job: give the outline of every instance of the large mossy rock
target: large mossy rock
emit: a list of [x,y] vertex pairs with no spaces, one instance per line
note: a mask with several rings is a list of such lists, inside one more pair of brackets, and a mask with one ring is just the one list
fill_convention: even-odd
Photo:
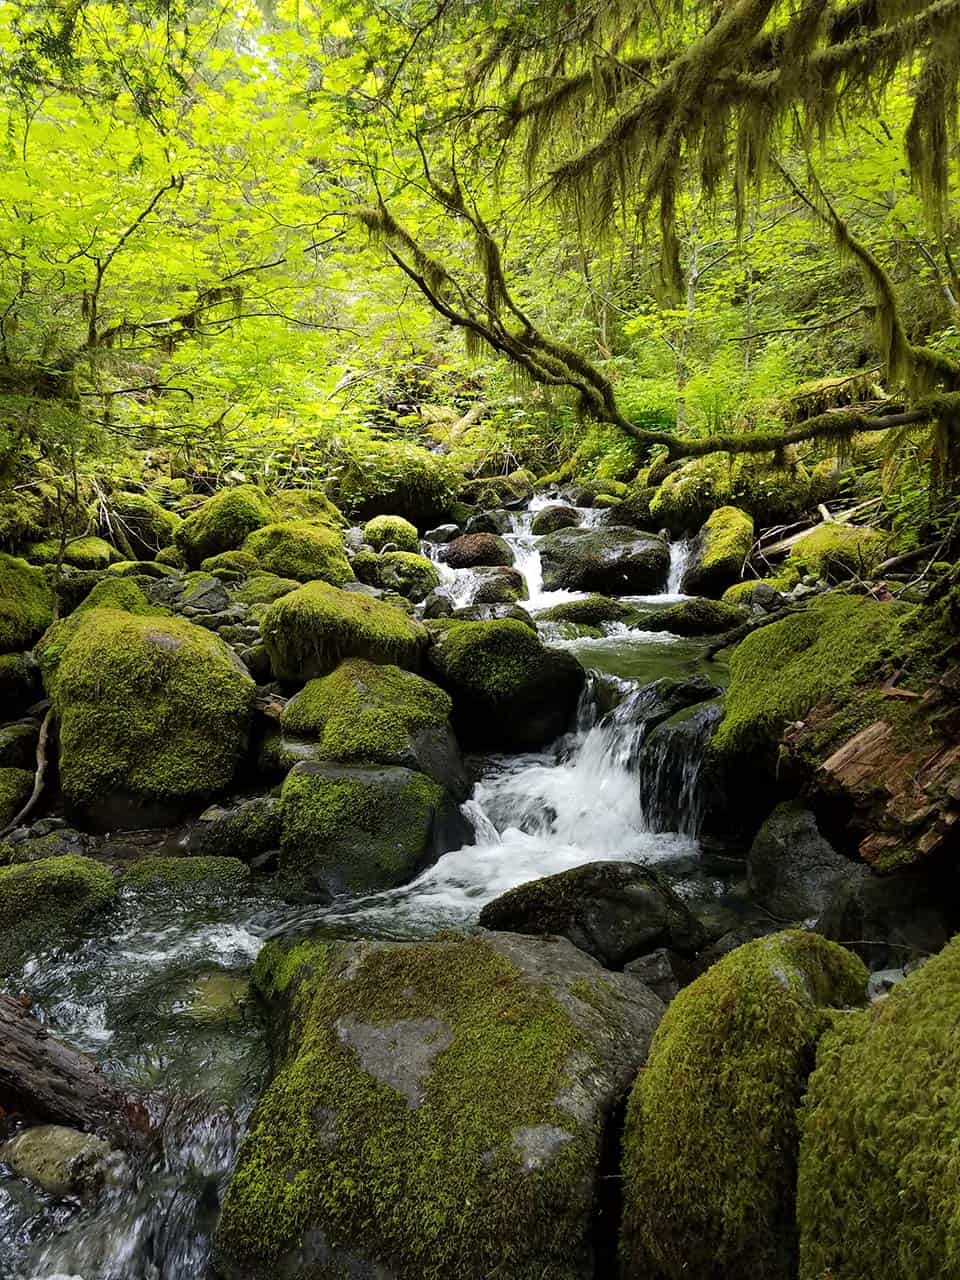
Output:
[[960,938],[866,1011],[843,1019],[821,1040],[802,1116],[797,1212],[800,1230],[800,1274],[803,1280],[862,1280],[866,1277],[905,1280],[960,1274],[960,1230],[957,1135],[960,1130]]
[[112,544],[99,536],[90,535],[72,538],[62,547],[58,540],[53,539],[29,545],[25,553],[31,562],[40,565],[54,565],[58,563],[82,570],[103,570],[122,560],[122,556]]
[[159,552],[172,545],[177,530],[183,521],[180,516],[164,507],[154,499],[145,494],[122,492],[113,496],[109,503],[119,524],[118,537],[127,543],[128,552],[136,559],[150,560]]
[[730,681],[725,702],[725,714],[709,750],[716,761],[729,764],[739,760],[763,765],[774,755],[786,724],[800,719],[822,698],[842,699],[857,680],[858,674],[869,669],[908,610],[904,607],[853,596],[826,596],[814,602],[807,610],[752,632],[733,650],[730,660]]
[[814,934],[790,930],[746,944],[728,955],[675,997],[659,1027],[646,1065],[631,1093],[623,1144],[624,1216],[621,1253],[624,1279],[703,1280],[789,1280],[796,1268],[794,1197],[799,1130],[797,1117],[818,1039],[830,1024],[832,1010],[864,1003],[868,971],[854,955]]
[[41,698],[42,692],[39,668],[31,654],[23,653],[0,654],[0,702],[7,716],[18,716]]
[[254,486],[243,485],[221,490],[188,516],[175,532],[175,542],[190,567],[197,568],[205,559],[227,551],[239,549],[251,533],[275,520],[275,509],[263,492]]
[[303,681],[328,674],[345,658],[358,657],[374,662],[413,668],[418,666],[427,635],[425,629],[400,609],[362,594],[342,591],[326,583],[312,582],[282,596],[269,607],[262,620],[261,629],[275,676],[289,682]]
[[647,615],[635,607],[602,595],[590,595],[584,598],[562,602],[538,613],[537,622],[569,623],[583,626],[600,627],[606,624],[616,623],[639,628],[645,621]]
[[302,942],[287,951],[272,943],[261,955],[254,974],[259,987],[283,1008],[283,1032],[273,1078],[255,1113],[227,1193],[217,1239],[218,1265],[227,1280],[280,1276],[376,1277],[380,1280],[487,1280],[496,1274],[515,1280],[585,1280],[598,1274],[598,1247],[611,1246],[615,1222],[595,1233],[597,1179],[612,1114],[643,1060],[663,1005],[639,981],[605,971],[565,941],[484,934],[405,944]]
[[0,868],[0,975],[21,965],[33,948],[47,947],[79,926],[114,899],[116,893],[112,874],[106,867],[86,857],[71,855],[38,860],[26,864]]
[[572,507],[562,504],[555,504],[541,508],[533,514],[531,525],[531,532],[538,536],[554,533],[564,528],[580,526],[581,516],[579,512]]
[[725,506],[713,511],[697,535],[689,565],[683,575],[680,589],[686,594],[719,598],[727,589],[741,578],[743,567],[754,544],[754,522],[750,516],[733,506]]
[[319,580],[338,586],[355,579],[346,555],[343,537],[339,531],[325,524],[305,521],[286,521],[262,526],[245,538],[242,550],[254,557],[260,568],[277,576],[304,582]]
[[135,614],[116,608],[92,608],[74,614],[50,630],[37,651],[59,723],[61,785],[70,810],[98,829],[167,824],[230,785],[247,742],[256,687],[235,655],[218,636],[183,619]]
[[567,729],[586,678],[582,667],[570,654],[544,647],[535,632],[518,620],[504,619],[487,622],[456,621],[436,624],[436,638],[427,655],[428,670],[453,699],[453,724],[458,740],[465,748],[522,751],[544,746]]
[[485,905],[478,920],[483,928],[533,935],[560,935],[610,969],[622,969],[625,964],[663,946],[684,954],[694,954],[706,941],[705,935],[689,908],[656,872],[633,863],[597,861],[518,886]]
[[451,697],[436,685],[412,673],[390,665],[377,665],[361,659],[346,659],[328,676],[310,681],[285,707],[281,720],[284,734],[316,741],[318,758],[341,763],[371,763],[400,765],[426,774],[464,800],[469,789],[450,721]]
[[0,552],[0,654],[13,653],[29,649],[50,625],[53,619],[54,593],[42,570],[17,557]]
[[384,515],[375,517],[367,522],[363,530],[363,541],[377,551],[390,550],[419,553],[419,535],[416,526],[399,516]]
[[665,608],[642,613],[636,625],[642,629],[654,632],[666,632],[685,637],[690,637],[721,634],[739,626],[750,616],[746,610],[720,601],[696,597]]
[[606,595],[651,594],[661,590],[669,569],[669,548],[663,539],[626,527],[611,527],[602,529],[573,528],[561,530],[544,538],[540,545],[543,570],[543,585],[546,590],[576,590]]
[[282,833],[280,869],[289,879],[310,887],[328,901],[339,894],[373,892],[405,884],[445,853],[467,844],[472,834],[455,798],[437,783],[423,774],[403,767],[300,763],[288,774],[282,790]]
[[851,527],[835,523],[825,523],[805,534],[792,548],[787,560],[787,570],[799,575],[809,575],[835,582],[853,578],[868,578],[881,560],[888,542],[887,535],[876,529]]
[[440,579],[438,569],[428,558],[416,553],[401,551],[387,551],[378,556],[376,585],[387,591],[394,592],[413,602],[420,602],[438,587]]
[[715,453],[688,461],[667,476],[649,502],[649,510],[656,527],[667,527],[673,535],[695,534],[715,509],[732,504],[753,516],[759,527],[790,523],[834,495],[837,482],[833,469],[814,468],[811,472],[798,464],[785,469],[722,453]]
[[330,485],[330,494],[341,509],[353,519],[364,521],[383,515],[402,517],[420,530],[440,523],[451,514],[456,502],[456,489],[462,481],[462,474],[448,457],[409,442],[401,442],[394,436],[381,441],[365,438],[353,455],[344,447],[335,476]]

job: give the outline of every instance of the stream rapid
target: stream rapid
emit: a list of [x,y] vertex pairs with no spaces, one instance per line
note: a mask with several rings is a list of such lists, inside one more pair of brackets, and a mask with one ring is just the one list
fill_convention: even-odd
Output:
[[[602,637],[580,638],[564,625],[540,623],[541,639],[575,654],[589,674],[576,719],[566,736],[542,752],[470,760],[476,783],[464,809],[475,831],[475,842],[444,857],[404,888],[326,906],[286,904],[266,885],[254,897],[172,904],[131,895],[78,947],[34,955],[5,987],[29,993],[35,1010],[55,1034],[95,1057],[114,1080],[180,1099],[164,1120],[162,1150],[148,1170],[123,1171],[94,1205],[52,1198],[0,1171],[0,1280],[200,1280],[207,1268],[219,1199],[231,1172],[238,1142],[268,1070],[268,1035],[254,1002],[243,999],[252,964],[266,939],[311,928],[335,937],[416,938],[450,928],[469,929],[486,903],[518,884],[601,859],[655,864],[682,895],[717,897],[725,888],[702,867],[698,842],[701,802],[698,783],[705,731],[697,727],[665,740],[651,731],[661,709],[658,681],[708,675],[715,684],[723,671],[703,660],[705,643],[611,624]],[[528,587],[524,606],[532,616],[584,593],[544,591],[538,539],[531,531],[532,515],[547,500],[535,500],[527,510],[511,513],[512,529],[504,534]],[[441,573],[441,589],[457,607],[469,604],[480,578],[470,570],[450,570],[440,559],[440,547],[423,544]],[[672,544],[669,576],[658,596],[626,598],[644,608],[676,603],[689,547]],[[581,510],[582,525],[602,524],[603,511]]]

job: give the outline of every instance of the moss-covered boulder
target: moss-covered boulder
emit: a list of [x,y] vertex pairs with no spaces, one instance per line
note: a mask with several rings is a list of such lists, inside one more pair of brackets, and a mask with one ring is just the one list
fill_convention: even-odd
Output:
[[441,555],[444,562],[454,569],[466,569],[481,566],[512,566],[514,562],[514,554],[508,543],[498,534],[487,532],[477,532],[462,535],[444,546]]
[[145,494],[124,492],[114,495],[111,501],[112,511],[119,525],[118,534],[127,544],[128,552],[136,559],[150,560],[160,551],[171,546],[182,519],[174,512],[168,510],[154,499]]
[[542,508],[534,513],[531,524],[531,530],[534,535],[546,535],[556,532],[560,529],[579,526],[581,519],[580,513],[573,508],[562,504],[554,504]]
[[192,856],[227,857],[249,863],[267,852],[279,849],[282,828],[280,799],[276,795],[263,795],[210,806],[202,812],[188,834],[187,848]]
[[[164,609],[151,603],[139,583],[133,578],[106,578],[95,584],[75,609],[73,613],[80,613],[99,608],[116,609],[139,615],[161,615],[167,613]],[[64,634],[70,633],[64,628]]]
[[506,566],[486,566],[474,570],[477,580],[472,597],[472,605],[503,605],[514,604],[527,598],[528,593],[526,581],[521,573],[517,569]]
[[449,458],[412,443],[399,441],[394,434],[389,440],[376,441],[368,437],[358,444],[355,452],[345,445],[339,461],[339,469],[328,487],[330,494],[342,510],[354,519],[365,521],[380,515],[400,516],[419,529],[438,524],[449,516],[453,518],[457,488],[463,477]]
[[[42,688],[39,669],[31,655],[19,653],[0,654],[0,702],[6,715],[19,715],[42,697]],[[2,606],[0,606],[0,626],[2,626]]]
[[301,584],[295,580],[264,572],[257,572],[250,575],[243,583],[231,588],[231,596],[239,603],[250,605],[268,605],[297,589]]
[[722,602],[764,612],[772,612],[784,605],[784,593],[790,591],[796,583],[784,575],[766,579],[752,579],[735,583],[724,591],[721,598]]
[[513,618],[487,622],[450,621],[436,624],[436,641],[428,652],[428,670],[453,698],[453,725],[459,741],[468,748],[520,751],[539,748],[564,733],[573,714],[585,680],[583,667],[568,653],[546,648],[531,629]]
[[610,969],[622,969],[625,964],[662,946],[691,956],[705,943],[707,937],[687,906],[656,872],[636,864],[621,862],[595,862],[520,885],[488,903],[481,911],[478,923],[484,928],[533,935],[557,935],[565,938]]
[[388,551],[378,556],[377,583],[382,589],[394,592],[413,602],[420,602],[440,584],[438,569],[426,556],[405,551]]
[[546,590],[564,589],[611,595],[656,593],[663,588],[669,568],[669,548],[664,540],[632,528],[615,526],[601,529],[574,528],[561,530],[543,539],[540,545],[543,570],[543,585]]
[[700,528],[713,510],[726,505],[734,505],[753,516],[759,527],[792,522],[831,497],[836,488],[836,478],[832,471],[815,468],[809,471],[795,459],[790,467],[778,467],[722,452],[689,460],[666,477],[649,503],[650,516],[657,527],[667,527],[673,535],[692,534]]
[[957,1134],[960,1129],[960,1041],[957,1012],[960,1007],[960,939],[956,939],[866,1012],[842,1019],[821,1041],[802,1116],[797,1212],[800,1230],[800,1274],[803,1280],[855,1280],[882,1276],[886,1280],[917,1280],[960,1273]]
[[888,541],[887,536],[879,530],[853,527],[832,523],[825,523],[805,534],[791,550],[787,560],[786,569],[800,576],[809,575],[835,582],[857,577],[868,578],[883,558]]
[[89,536],[71,538],[62,549],[59,541],[53,540],[30,544],[25,553],[31,562],[41,565],[53,565],[62,559],[63,564],[79,569],[102,570],[123,559],[116,548],[104,539],[97,536]]
[[95,827],[105,829],[166,824],[230,785],[247,740],[256,686],[234,654],[219,637],[180,618],[140,615],[113,608],[95,608],[73,615],[50,630],[37,652],[59,721],[61,787],[70,809]]
[[425,773],[456,794],[459,799],[466,799],[467,782],[449,720],[452,706],[449,696],[438,686],[414,674],[391,665],[378,665],[353,657],[342,662],[331,675],[311,681],[286,705],[281,720],[284,735],[316,741],[318,749],[316,758],[345,763],[373,763],[399,765]]
[[375,517],[366,523],[363,532],[363,541],[376,551],[391,550],[415,553],[419,552],[419,536],[416,526],[399,516],[384,515]]
[[391,888],[407,882],[449,850],[461,847],[472,836],[455,798],[426,775],[401,767],[302,763],[294,767],[283,784],[280,870],[290,880],[304,884],[327,900],[344,893],[365,893]]
[[190,567],[196,568],[206,559],[226,551],[239,549],[251,533],[275,520],[275,509],[263,492],[254,486],[243,485],[221,490],[188,516],[175,532],[175,542]]
[[387,1276],[400,1280],[488,1280],[497,1273],[512,1280],[578,1280],[598,1274],[598,1254],[610,1240],[595,1232],[596,1177],[612,1112],[642,1061],[662,1005],[639,981],[606,972],[567,942],[500,935],[450,936],[423,943],[328,944],[310,938],[289,949],[271,943],[258,960],[254,979],[282,1010],[284,1032],[273,1078],[253,1118],[226,1196],[217,1239],[218,1266],[229,1280],[268,1275]]
[[264,571],[303,582],[319,580],[338,586],[353,580],[354,575],[346,556],[343,538],[339,531],[324,524],[294,521],[270,524],[260,528],[245,539],[242,550],[253,556]]
[[33,949],[50,946],[81,925],[115,898],[113,875],[107,868],[89,858],[77,856],[63,856],[0,868],[0,974],[11,971],[25,961]]
[[[0,728],[0,768],[33,769],[39,733],[39,723],[32,718],[6,724]],[[6,824],[0,821],[0,827]]]
[[42,570],[22,559],[0,552],[0,653],[13,653],[29,649],[50,625],[53,619],[54,593]]
[[206,901],[229,899],[241,894],[250,886],[250,868],[236,857],[204,856],[151,855],[137,860],[118,882],[122,892],[194,905],[200,898]]
[[712,512],[700,531],[694,543],[690,560],[681,580],[681,591],[687,594],[719,598],[727,588],[742,577],[743,567],[754,544],[754,523],[750,516],[733,506],[724,506]]
[[18,767],[1,767],[0,772],[0,829],[6,827],[18,814],[30,796],[34,783],[34,774],[31,769]]
[[323,582],[311,582],[279,598],[267,610],[260,625],[276,678],[288,681],[302,681],[330,673],[344,658],[355,657],[411,668],[417,667],[427,637],[424,628],[396,607],[362,594],[342,591]]
[[344,527],[347,521],[339,509],[324,492],[318,489],[284,489],[274,494],[271,501],[276,511],[276,518],[282,521],[300,521],[321,522],[336,527]]
[[861,961],[841,947],[814,934],[791,930],[752,942],[732,952],[675,997],[657,1031],[646,1067],[631,1092],[623,1143],[624,1213],[621,1249],[623,1280],[646,1280],[651,1274],[669,1280],[728,1280],[729,1276],[787,1280],[796,1273],[795,1179],[799,1139],[798,1114],[818,1039],[830,1024],[832,1010],[865,1002],[867,972]]
[[581,599],[563,602],[538,613],[537,618],[539,622],[571,623],[582,626],[597,627],[613,623],[639,627],[646,615],[635,607],[605,596],[594,594]]
[[655,519],[651,511],[651,504],[658,491],[657,487],[649,484],[647,478],[647,468],[630,484],[616,509],[616,520],[618,524],[623,524],[650,531],[656,531],[664,526]]
[[242,549],[233,551],[224,552],[207,558],[200,564],[200,569],[203,573],[216,574],[226,571],[230,573],[238,573],[245,577],[258,571],[263,571],[256,555],[248,551]]
[[721,634],[742,624],[749,616],[748,610],[716,600],[696,597],[677,604],[644,613],[637,625],[642,629],[655,632],[666,632],[685,637],[705,636]]
[[840,698],[855,684],[858,674],[875,662],[908,608],[860,597],[827,596],[816,600],[807,610],[752,632],[733,651],[730,658],[730,680],[725,702],[725,714],[709,750],[717,761],[749,761],[755,765],[774,755],[785,725],[800,718],[823,697]]

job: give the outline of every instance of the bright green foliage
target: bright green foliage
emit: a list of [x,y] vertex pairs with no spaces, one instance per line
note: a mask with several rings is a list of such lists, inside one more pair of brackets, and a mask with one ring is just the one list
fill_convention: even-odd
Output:
[[31,770],[20,768],[0,768],[0,828],[6,827],[20,811],[32,792],[35,777]]
[[440,785],[424,775],[405,768],[361,769],[300,765],[289,773],[281,791],[283,823],[280,870],[293,879],[314,881],[334,892],[364,893],[387,889],[407,882],[430,861],[438,817],[448,802]]
[[379,552],[387,548],[394,550],[415,553],[419,552],[419,537],[416,526],[401,517],[386,515],[374,517],[364,527],[363,540]]
[[[595,1137],[581,1127],[535,1178],[520,1178],[514,1137],[521,1128],[557,1124],[570,1131],[571,1119],[556,1102],[574,1082],[573,1053],[591,1056],[559,1001],[480,938],[451,936],[420,944],[362,951],[348,969],[349,951],[309,939],[288,950],[271,943],[256,962],[255,979],[262,990],[284,997],[289,1013],[284,1055],[254,1117],[225,1201],[218,1240],[221,1254],[251,1273],[272,1272],[314,1225],[332,1245],[379,1260],[398,1280],[482,1280],[499,1272],[515,1280],[569,1276],[571,1258],[582,1255],[582,1210],[575,1188],[595,1157]],[[423,1098],[415,1108],[398,1091],[364,1070],[355,1052],[336,1032],[340,1018],[386,1028],[402,1019],[437,1019],[438,1031],[450,1030],[423,1080]]]
[[378,665],[352,657],[341,663],[329,676],[309,681],[302,691],[287,703],[281,721],[284,731],[316,739],[323,757],[343,762],[367,762],[400,763],[408,757],[410,735],[422,730],[443,729],[451,711],[451,699],[440,688],[416,675],[391,665]]
[[27,649],[42,635],[53,619],[54,593],[42,571],[19,558],[0,553],[0,654]]
[[261,568],[270,573],[304,582],[319,580],[338,586],[353,580],[354,575],[346,558],[342,536],[339,531],[323,524],[300,521],[290,521],[266,525],[250,535],[243,544],[243,551],[255,557]]
[[[109,543],[100,537],[92,536],[70,539],[62,549],[62,563],[80,569],[104,569],[121,559],[120,553]],[[52,565],[61,560],[61,544],[54,539],[30,544],[24,553],[31,562],[42,565]]]
[[348,593],[321,582],[312,582],[282,597],[270,606],[262,620],[262,633],[277,678],[290,681],[304,680],[331,672],[345,657],[361,657],[377,662],[415,668],[427,634],[420,625],[393,606],[356,593]]
[[304,521],[328,523],[333,526],[344,526],[346,522],[342,514],[325,493],[318,489],[285,489],[273,495],[272,503],[276,509],[278,518],[283,521]]
[[807,610],[757,630],[741,642],[732,653],[725,715],[709,747],[714,756],[730,759],[773,749],[787,723],[800,718],[821,698],[840,698],[856,680],[858,672],[868,672],[907,609],[860,597],[830,596],[819,599]]
[[792,549],[787,561],[787,570],[802,575],[811,574],[817,577],[835,581],[855,576],[868,577],[880,561],[888,541],[885,535],[877,530],[840,525],[836,523],[825,523],[804,536]]
[[761,1280],[788,1280],[795,1272],[794,1188],[799,1137],[797,1116],[817,1040],[831,1022],[828,1010],[864,1003],[868,973],[860,959],[813,933],[789,931],[746,944],[722,959],[674,999],[657,1031],[647,1063],[630,1095],[623,1149],[625,1209],[621,1250],[624,1280],[644,1280],[653,1273],[668,1280],[724,1280],[732,1275]]
[[112,515],[118,526],[118,536],[125,540],[135,559],[150,559],[158,552],[172,545],[177,530],[182,522],[181,517],[145,494],[123,492],[115,495],[111,501]]
[[435,565],[425,556],[405,551],[388,551],[379,556],[378,571],[378,583],[383,589],[395,592],[414,602],[421,601],[440,584],[439,574]]
[[200,568],[202,572],[215,574],[220,570],[237,571],[246,575],[258,569],[257,557],[247,550],[235,550],[221,553],[215,556],[209,557],[201,563]]
[[264,494],[254,486],[245,485],[221,490],[185,519],[174,535],[176,544],[191,567],[197,567],[206,559],[226,551],[239,549],[249,534],[275,520],[274,509]]
[[960,939],[956,939],[867,1012],[843,1019],[821,1040],[802,1115],[797,1214],[800,1231],[800,1274],[803,1280],[855,1280],[882,1276],[886,1280],[923,1280],[960,1273],[960,1222],[957,1211],[958,1157],[956,1137],[960,1124],[960,1039],[956,1025],[960,998]]
[[608,623],[620,623],[629,626],[639,626],[645,615],[637,609],[618,600],[598,595],[590,595],[581,599],[568,601],[551,607],[537,614],[538,621],[553,622],[564,622],[593,627],[599,627]]
[[138,860],[122,877],[119,883],[121,890],[164,896],[177,896],[190,903],[196,895],[223,897],[234,896],[248,888],[251,874],[250,869],[237,858],[205,856],[148,856]]
[[141,616],[111,608],[95,608],[70,617],[53,629],[37,653],[59,718],[62,788],[70,804],[90,813],[106,812],[113,797],[130,797],[137,803],[176,810],[221,790],[230,784],[247,736],[256,686],[219,637],[182,619]]
[[98,910],[109,904],[115,896],[113,876],[105,866],[81,856],[67,855],[0,869],[0,972],[9,972],[23,962],[34,949],[48,946],[83,923]]

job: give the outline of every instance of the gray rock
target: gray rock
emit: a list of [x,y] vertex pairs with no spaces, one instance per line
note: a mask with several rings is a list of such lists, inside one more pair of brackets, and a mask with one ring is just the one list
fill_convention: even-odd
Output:
[[650,594],[659,591],[666,580],[669,567],[669,548],[664,540],[630,527],[614,526],[603,529],[568,528],[549,535],[540,544],[543,572],[543,585],[546,590],[568,589],[609,595]]
[[666,948],[661,947],[649,954],[637,958],[624,965],[624,972],[642,982],[667,1005],[678,993],[681,987],[690,977],[690,967],[684,965],[682,960]]
[[928,877],[907,874],[878,876],[861,864],[852,864],[848,876],[837,885],[816,921],[816,930],[831,939],[840,942],[861,956],[871,970],[898,967],[936,954],[946,945],[955,931],[951,916],[952,894],[943,893]]
[[438,544],[444,544],[452,541],[460,535],[462,531],[458,525],[454,524],[444,524],[428,530],[424,535],[424,540],[429,543]]
[[258,796],[227,805],[213,804],[202,813],[188,835],[187,850],[194,855],[234,857],[248,863],[260,855],[279,848],[282,828],[280,800],[272,796]]
[[854,871],[854,865],[830,845],[820,834],[814,814],[799,802],[792,801],[777,806],[764,823],[754,840],[748,855],[748,883],[757,901],[781,923],[806,920],[817,916]]
[[508,511],[504,509],[495,509],[480,512],[469,519],[465,528],[465,534],[483,533],[500,534],[511,532],[512,526],[512,520]]
[[35,1184],[51,1195],[61,1198],[72,1195],[89,1195],[97,1190],[106,1177],[106,1166],[111,1154],[111,1145],[101,1138],[59,1125],[44,1125],[27,1129],[0,1147],[0,1162],[9,1166],[16,1176]]
[[423,604],[423,617],[427,619],[434,619],[453,616],[454,610],[454,605],[451,599],[441,590],[435,590],[429,594]]

